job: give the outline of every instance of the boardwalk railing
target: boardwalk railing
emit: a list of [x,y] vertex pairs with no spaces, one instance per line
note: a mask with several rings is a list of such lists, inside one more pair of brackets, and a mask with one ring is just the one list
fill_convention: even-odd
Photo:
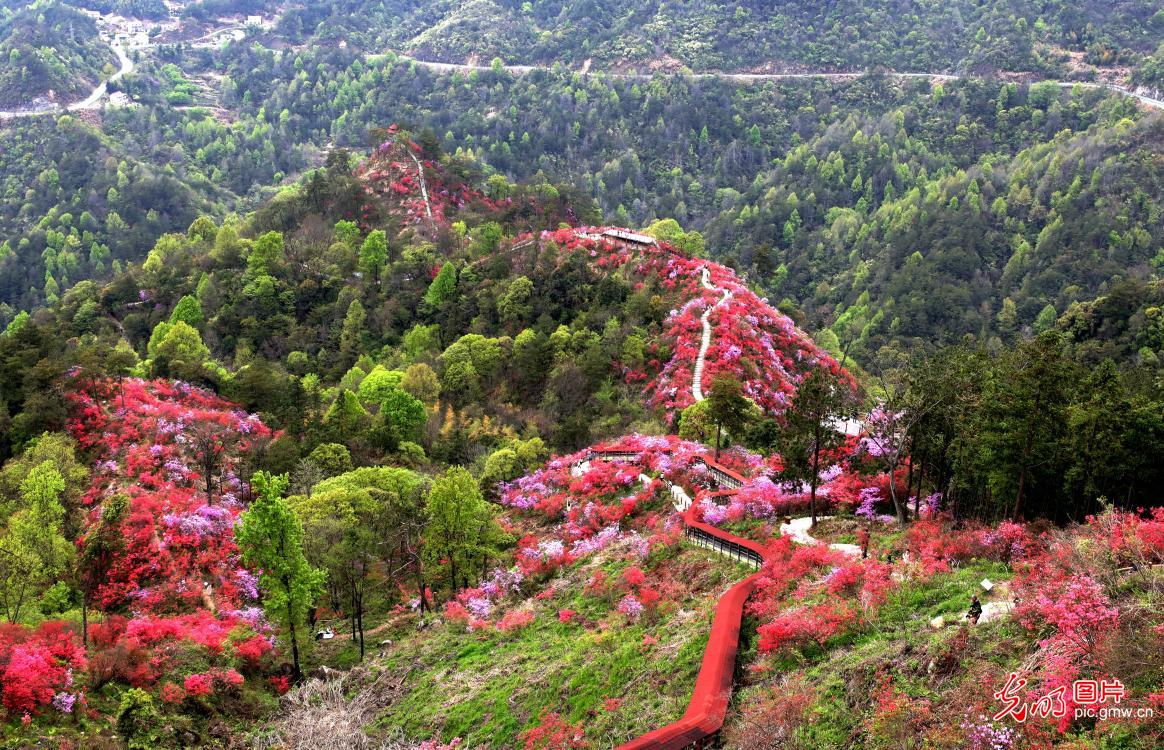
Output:
[[[646,734],[620,746],[616,750],[702,750],[715,747],[725,719],[732,691],[744,607],[762,575],[758,571],[731,587],[718,601],[708,641],[690,702],[683,716],[677,721]],[[758,544],[732,535],[693,519],[693,509],[683,514],[687,537],[697,544],[715,547],[758,566],[764,558],[764,549]]]
[[[731,587],[717,602],[707,645],[688,708],[680,719],[619,746],[616,750],[703,750],[715,747],[726,716],[732,692],[744,608],[762,575],[757,571]],[[757,543],[733,535],[695,519],[695,505],[690,505],[683,514],[686,538],[693,544],[716,551],[759,570],[765,559],[765,549]],[[743,477],[704,455],[697,459],[707,466],[708,472],[718,485],[727,489],[711,493],[715,496],[730,496],[742,485]],[[598,448],[590,451],[586,458],[613,461],[635,461],[643,454],[637,451]]]
[[687,526],[685,532],[687,539],[695,545],[711,549],[742,563],[748,564],[757,569],[762,565],[763,559],[761,555],[753,550],[738,543],[709,534],[698,528]]

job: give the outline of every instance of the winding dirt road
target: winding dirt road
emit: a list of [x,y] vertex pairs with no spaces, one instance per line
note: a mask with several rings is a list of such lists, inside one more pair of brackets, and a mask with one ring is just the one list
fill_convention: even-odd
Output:
[[[702,80],[721,79],[745,83],[754,82],[802,79],[814,79],[843,81],[858,78],[862,73],[811,72],[791,73],[735,73],[700,72],[692,73],[661,74],[681,76],[690,80]],[[1164,110],[1164,100],[1153,98],[1118,85],[1093,82],[1078,82],[1043,79],[1030,83],[1053,83],[1064,88],[1079,86],[1087,88],[1099,88],[1134,98],[1149,108]],[[405,55],[397,55],[397,58],[437,72],[483,72],[492,70],[492,66],[448,63],[421,60]],[[956,74],[924,72],[886,72],[886,76],[901,79],[920,78],[942,81],[960,80],[963,76]],[[656,74],[627,73],[581,70],[578,75],[602,77],[618,80],[649,81]],[[512,65],[503,65],[502,69],[514,75],[523,75],[537,70],[552,71],[550,66]],[[369,60],[385,58],[384,54],[367,55]]]
[[117,56],[120,64],[119,70],[114,73],[108,78],[100,82],[86,98],[63,107],[56,105],[49,108],[29,110],[0,111],[0,120],[39,116],[53,114],[58,114],[64,111],[72,112],[96,109],[108,93],[108,84],[117,81],[134,70],[134,63],[127,52],[119,45],[115,43],[110,45]]

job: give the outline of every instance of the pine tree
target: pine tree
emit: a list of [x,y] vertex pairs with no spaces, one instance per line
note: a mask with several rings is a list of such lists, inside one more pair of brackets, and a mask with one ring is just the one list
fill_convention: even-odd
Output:
[[455,267],[450,263],[446,262],[431,283],[424,297],[425,302],[434,307],[438,307],[452,299],[455,292],[457,275]]

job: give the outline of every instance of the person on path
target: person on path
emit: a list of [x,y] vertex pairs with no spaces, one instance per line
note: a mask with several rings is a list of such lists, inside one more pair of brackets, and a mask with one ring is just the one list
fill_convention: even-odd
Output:
[[967,617],[971,624],[977,624],[982,614],[983,609],[977,595],[973,595]]

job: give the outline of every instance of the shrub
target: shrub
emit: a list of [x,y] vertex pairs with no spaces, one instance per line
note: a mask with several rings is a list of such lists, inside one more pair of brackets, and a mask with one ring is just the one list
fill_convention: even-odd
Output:
[[138,688],[131,688],[122,695],[116,719],[116,729],[126,743],[127,750],[152,750],[157,744],[157,737],[154,730],[160,723],[160,717],[151,695]]

